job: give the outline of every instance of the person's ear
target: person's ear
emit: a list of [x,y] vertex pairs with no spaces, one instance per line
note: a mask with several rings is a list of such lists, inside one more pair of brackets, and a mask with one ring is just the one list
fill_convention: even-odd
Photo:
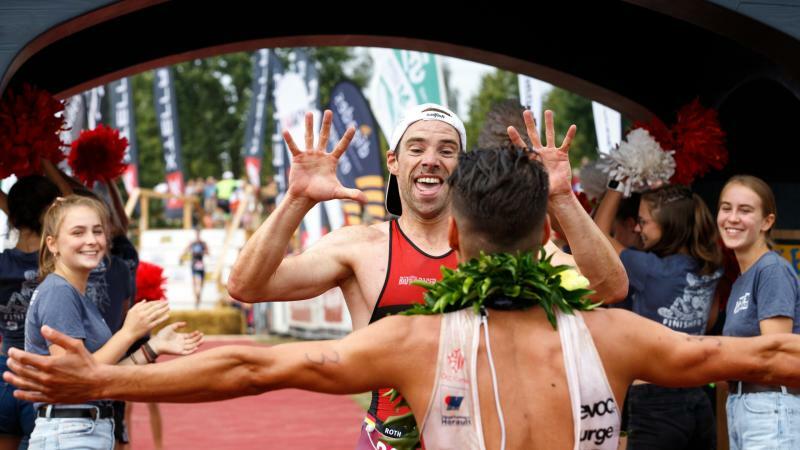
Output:
[[398,162],[397,157],[396,150],[389,150],[387,153],[387,167],[389,172],[393,175],[397,175],[398,171]]
[[46,236],[45,241],[46,245],[48,249],[53,255],[57,256],[58,254],[56,243],[56,240],[54,236]]
[[448,222],[448,242],[451,248],[457,252],[459,251],[459,238],[460,238],[458,229],[457,224],[454,217],[451,215]]
[[765,233],[771,229],[775,222],[775,214],[769,214],[762,220],[761,231]]
[[545,215],[545,219],[542,228],[542,239],[541,244],[545,246],[550,239],[551,231],[550,221],[548,215]]

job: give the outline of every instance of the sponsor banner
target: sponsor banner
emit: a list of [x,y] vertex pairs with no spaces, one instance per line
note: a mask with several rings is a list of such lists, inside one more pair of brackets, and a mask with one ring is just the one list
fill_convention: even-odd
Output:
[[333,113],[333,121],[329,149],[330,151],[349,126],[353,126],[356,132],[348,149],[339,160],[337,168],[337,177],[345,187],[362,189],[368,197],[368,202],[364,209],[359,203],[350,200],[342,202],[347,224],[361,224],[366,215],[367,222],[384,220],[386,213],[384,205],[385,189],[383,178],[381,152],[377,131],[377,125],[368,104],[359,87],[352,82],[346,81],[337,84],[331,92],[331,101],[328,107]]
[[[169,193],[175,195],[183,195],[184,189],[183,167],[181,153],[181,147],[177,106],[170,68],[160,68],[155,70],[154,83],[154,98],[156,110],[156,117],[159,124],[161,140],[165,164],[166,181]],[[172,218],[181,217],[183,201],[176,198],[171,198],[166,202],[167,216]]]
[[260,187],[260,173],[261,161],[263,157],[268,93],[270,51],[266,49],[260,49],[253,56],[253,70],[252,95],[245,133],[243,152],[245,156],[246,172],[250,184]]
[[368,88],[368,96],[376,119],[388,141],[388,136],[407,108],[427,102],[448,105],[440,57],[432,54],[407,50],[372,48],[370,52],[373,62],[374,72]]
[[135,131],[135,116],[130,79],[126,77],[111,83],[110,89],[114,127],[119,130],[121,137],[128,139],[128,146],[123,160],[127,166],[125,171],[122,176],[123,182],[128,193],[132,192],[133,189],[139,186],[138,177],[138,156]]

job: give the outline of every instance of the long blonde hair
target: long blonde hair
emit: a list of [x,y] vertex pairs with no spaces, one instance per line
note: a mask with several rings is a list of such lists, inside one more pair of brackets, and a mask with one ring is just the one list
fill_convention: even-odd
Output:
[[108,237],[109,224],[108,221],[109,213],[105,205],[100,201],[94,198],[76,195],[70,195],[66,197],[59,197],[49,206],[42,219],[42,228],[39,257],[39,277],[40,281],[55,270],[55,255],[49,250],[46,240],[49,236],[57,238],[61,226],[68,210],[74,207],[83,206],[87,207],[96,212],[101,221],[104,235]]

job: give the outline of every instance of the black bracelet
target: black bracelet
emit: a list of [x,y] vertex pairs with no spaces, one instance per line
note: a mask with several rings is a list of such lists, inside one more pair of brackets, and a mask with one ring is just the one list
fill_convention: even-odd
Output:
[[617,180],[612,179],[608,181],[607,187],[608,189],[623,193],[625,192],[625,184]]
[[141,347],[149,363],[154,363],[158,355],[146,341]]
[[129,356],[130,360],[135,364],[133,365],[140,365],[140,364],[135,357],[136,352],[134,352]]

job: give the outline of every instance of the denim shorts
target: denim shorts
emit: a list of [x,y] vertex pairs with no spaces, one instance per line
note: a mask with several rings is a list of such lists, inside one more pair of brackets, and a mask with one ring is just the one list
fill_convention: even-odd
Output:
[[113,450],[115,444],[113,419],[69,418],[54,418],[38,417],[30,439],[29,450]]
[[730,450],[791,450],[800,449],[800,396],[778,392],[764,392],[760,393],[730,394],[727,400],[727,410]]

